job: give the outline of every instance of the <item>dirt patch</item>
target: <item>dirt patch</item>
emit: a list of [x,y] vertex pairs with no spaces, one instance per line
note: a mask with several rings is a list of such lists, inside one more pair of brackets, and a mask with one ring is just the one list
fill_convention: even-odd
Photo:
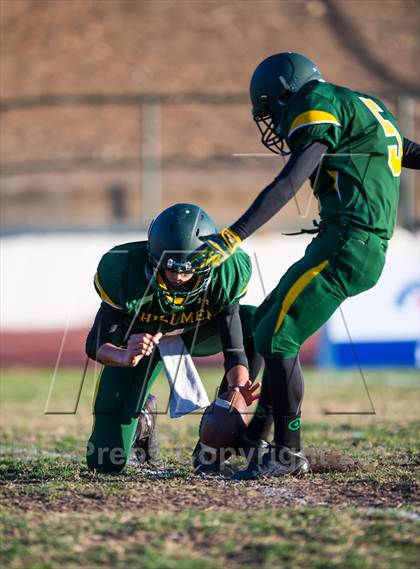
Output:
[[223,479],[199,480],[193,478],[151,479],[150,475],[140,475],[137,482],[127,482],[123,489],[116,489],[112,482],[101,480],[91,483],[70,483],[60,489],[51,489],[37,485],[30,487],[15,483],[8,483],[0,488],[0,503],[3,508],[10,511],[68,512],[135,511],[182,511],[187,510],[206,511],[216,509],[240,510],[257,508],[262,509],[301,506],[332,506],[340,508],[354,507],[391,508],[420,505],[418,484],[403,480],[388,482],[379,482],[368,479],[348,480],[335,480],[318,474],[299,479],[286,478],[247,482],[235,482]]
[[335,451],[329,451],[319,448],[311,448],[306,451],[306,455],[309,461],[311,469],[313,473],[343,472],[356,471],[362,472],[363,471],[367,472],[371,467],[354,457],[349,454]]

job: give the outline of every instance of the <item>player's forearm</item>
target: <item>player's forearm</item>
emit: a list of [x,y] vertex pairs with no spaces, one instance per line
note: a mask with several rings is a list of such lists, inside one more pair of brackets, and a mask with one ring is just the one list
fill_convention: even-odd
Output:
[[106,343],[99,347],[96,353],[96,360],[101,363],[105,365],[119,367],[124,367],[128,366],[127,359],[127,349],[116,346],[110,343]]
[[325,144],[316,141],[305,149],[294,152],[285,166],[278,176],[259,195],[250,207],[230,228],[241,240],[245,239],[268,221],[290,201],[303,184],[311,175],[317,167],[328,148]]
[[403,146],[403,154],[402,165],[404,168],[415,169],[420,169],[420,145],[404,137]]
[[247,367],[243,365],[236,365],[229,369],[229,370],[226,374],[226,378],[230,387],[240,386],[244,386],[248,384],[249,380],[249,371]]
[[98,349],[105,344],[112,344],[114,334],[123,321],[123,314],[120,312],[107,305],[103,301],[96,315],[94,323],[86,339],[86,352],[89,357],[94,360],[98,360]]
[[221,312],[218,317],[219,331],[225,360],[224,365],[227,375],[233,367],[244,367],[247,371],[248,367],[248,361],[245,352],[242,327],[239,311],[240,307],[238,303]]

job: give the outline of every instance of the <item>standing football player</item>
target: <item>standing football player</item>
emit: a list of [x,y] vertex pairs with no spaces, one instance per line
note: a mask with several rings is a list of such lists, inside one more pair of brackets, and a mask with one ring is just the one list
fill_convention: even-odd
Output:
[[[239,306],[239,299],[245,294],[251,274],[251,263],[248,255],[239,248],[222,266],[215,268],[208,266],[196,271],[186,257],[201,243],[200,239],[214,233],[217,229],[210,217],[198,206],[190,204],[177,204],[163,211],[150,225],[147,241],[128,243],[114,247],[101,258],[95,278],[95,288],[102,301],[86,343],[86,350],[89,357],[105,365],[97,385],[94,407],[94,423],[87,450],[88,467],[105,472],[119,472],[124,468],[133,444],[144,451],[146,459],[150,462],[156,461],[157,445],[153,430],[156,406],[148,394],[162,366],[161,355],[157,347],[163,335],[180,335],[190,355],[205,356],[223,351],[225,374],[220,390],[239,389],[249,403],[254,399],[255,385],[250,387],[258,372],[263,359],[255,353],[250,324],[255,307]],[[201,459],[198,444],[193,457],[196,474],[218,473],[225,465]],[[265,424],[256,418],[253,423],[253,435],[263,439]]]
[[[377,98],[326,82],[317,66],[304,56],[289,51],[270,56],[258,65],[251,79],[250,90],[254,119],[262,135],[262,143],[270,150],[279,155],[291,154],[289,160],[278,176],[263,190],[245,213],[232,225],[207,239],[192,257],[203,266],[216,266],[228,259],[239,244],[276,214],[295,194],[308,177],[320,207],[319,232],[306,249],[304,257],[291,266],[258,309],[252,320],[257,351],[266,359],[263,386],[270,391],[274,417],[274,443],[259,464],[252,464],[235,476],[241,479],[304,473],[310,468],[301,447],[301,408],[304,384],[299,359],[299,350],[304,341],[324,324],[345,299],[369,289],[376,284],[384,266],[386,252],[396,221],[401,167],[420,169],[420,146],[402,137],[395,118]],[[291,152],[285,152],[285,142]]]

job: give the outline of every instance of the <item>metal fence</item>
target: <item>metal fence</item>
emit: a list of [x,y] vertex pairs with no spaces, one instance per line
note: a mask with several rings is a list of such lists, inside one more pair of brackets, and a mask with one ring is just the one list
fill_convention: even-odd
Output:
[[[229,218],[237,206],[237,214],[257,192],[263,179],[267,180],[280,169],[279,158],[269,161],[260,157],[244,156],[240,159],[235,155],[237,150],[255,149],[264,154],[249,116],[249,100],[246,94],[192,93],[162,94],[139,94],[46,95],[5,99],[0,104],[0,116],[3,124],[1,180],[2,194],[2,232],[92,227],[96,229],[114,227],[122,229],[143,226],[169,201],[198,201],[208,207],[219,223]],[[126,154],[97,155],[94,144],[100,146],[103,136],[113,137],[113,132],[100,132],[101,109],[113,109],[114,114],[110,122],[112,131],[123,111],[131,113],[127,125],[137,122],[133,139],[133,151]],[[383,97],[397,112],[402,131],[408,138],[416,138],[415,127],[418,99],[414,94],[384,93]],[[402,181],[400,223],[409,228],[415,227],[419,218],[414,197],[416,181],[413,173],[405,172]],[[80,152],[77,146],[78,130],[87,126],[98,131]],[[54,121],[63,109],[70,113],[66,121],[74,124],[74,133],[60,133],[60,121],[54,127]],[[41,156],[35,139],[32,145],[30,138],[47,124],[52,123],[44,138],[45,152]],[[74,149],[64,157],[60,151],[61,142],[73,135]],[[121,128],[114,144],[119,146],[129,129]],[[212,133],[213,120],[220,115],[227,118]],[[84,108],[94,112],[85,121],[79,118]],[[165,129],[165,119],[169,115],[172,126],[168,135]],[[78,178],[68,185],[68,177],[76,174]],[[200,150],[201,140],[207,140],[208,146]],[[128,182],[121,182],[121,177],[132,175]],[[192,125],[190,111],[193,107],[195,120]],[[244,143],[244,139],[252,140],[252,147]],[[86,200],[85,215],[81,204]],[[25,124],[29,133],[25,138]],[[233,196],[229,202],[227,193]],[[125,183],[132,189],[128,192]],[[61,209],[56,205],[61,201]]]

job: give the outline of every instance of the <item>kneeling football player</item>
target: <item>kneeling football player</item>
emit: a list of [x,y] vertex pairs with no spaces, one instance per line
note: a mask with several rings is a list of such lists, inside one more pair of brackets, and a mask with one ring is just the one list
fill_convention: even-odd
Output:
[[[157,460],[158,449],[154,429],[156,414],[156,404],[150,390],[162,366],[162,356],[158,345],[162,338],[179,335],[190,355],[207,356],[223,351],[225,372],[220,389],[238,389],[251,401],[253,397],[251,385],[258,373],[262,360],[255,351],[251,330],[251,319],[256,307],[239,305],[239,299],[245,294],[251,274],[251,263],[248,255],[239,248],[221,267],[195,270],[188,259],[189,254],[203,241],[199,239],[216,232],[212,219],[200,208],[191,204],[176,204],[162,212],[150,225],[147,241],[128,243],[114,247],[101,258],[95,278],[95,287],[102,301],[85,345],[88,356],[104,365],[96,390],[94,405],[94,423],[87,450],[87,463],[89,468],[105,472],[119,472],[125,467],[132,446],[143,451],[143,458],[152,463]],[[223,468],[223,464],[210,464],[201,460],[199,443],[192,456],[196,473],[218,472]],[[254,417],[251,431],[257,440],[266,438],[267,421]],[[255,441],[248,441],[250,447],[255,447]],[[267,405],[266,414],[271,414]]]

